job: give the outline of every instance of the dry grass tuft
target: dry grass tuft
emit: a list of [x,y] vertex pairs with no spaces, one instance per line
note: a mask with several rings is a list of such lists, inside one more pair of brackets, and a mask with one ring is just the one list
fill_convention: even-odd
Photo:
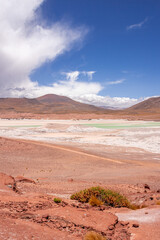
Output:
[[91,231],[89,232],[85,235],[84,240],[106,240],[106,238],[105,238],[101,235],[95,232]]
[[94,196],[92,195],[90,199],[89,200],[89,204],[92,206],[100,206],[104,204],[103,202]]

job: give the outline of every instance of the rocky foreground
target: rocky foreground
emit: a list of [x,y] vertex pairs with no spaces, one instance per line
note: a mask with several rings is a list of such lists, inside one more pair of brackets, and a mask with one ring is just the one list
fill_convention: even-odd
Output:
[[[39,142],[0,138],[0,240],[44,239],[55,240],[66,239],[93,240],[96,238],[85,238],[86,234],[92,231],[101,234],[102,238],[98,239],[135,240],[160,240],[160,190],[159,161],[150,161],[139,155],[134,154],[134,159],[126,159],[124,155],[118,153],[113,159],[100,157],[98,154],[93,156],[93,152],[89,153],[82,150],[71,147],[63,147]],[[86,203],[82,204],[75,200],[71,200],[70,196],[76,192],[93,186],[98,186],[118,192],[126,196],[129,201],[134,204],[140,206],[141,209],[133,210],[126,208],[115,208],[106,206],[94,207]],[[55,202],[55,198],[61,198],[61,203]],[[152,156],[147,154],[148,158]]]
[[[21,192],[23,186],[22,182],[27,182],[31,184],[35,184],[34,181],[22,177],[14,178],[2,173],[0,175],[0,189],[1,193],[0,198],[0,238],[3,239],[78,239],[82,239],[85,234],[89,231],[94,231],[100,233],[108,239],[130,239],[129,223],[119,221],[117,216],[109,211],[106,207],[100,207],[94,208],[88,205],[82,204],[69,200],[64,200],[60,203],[54,203],[54,196],[50,196],[46,194],[37,194],[31,193],[26,195]],[[18,183],[21,182],[21,189],[18,188]]]
[[[87,232],[92,231],[96,232],[102,235],[105,239],[112,240],[147,239],[148,238],[133,238],[134,234],[141,227],[137,221],[120,221],[117,216],[117,212],[123,212],[121,214],[132,210],[124,209],[117,209],[105,206],[93,207],[88,204],[84,204],[65,198],[59,204],[54,201],[55,196],[53,195],[45,194],[40,192],[40,185],[33,180],[20,176],[15,178],[0,172],[0,240],[14,239],[18,240],[23,239],[46,239],[51,240],[68,239],[73,239],[77,240],[84,239]],[[147,204],[154,205],[156,200],[160,199],[159,190],[154,193],[150,191],[148,184],[140,187],[134,188],[134,191],[139,192],[139,198],[136,196],[133,201],[141,202],[145,200]],[[158,239],[158,235],[152,238],[150,239]],[[33,193],[35,188],[37,193]],[[146,214],[148,214],[146,209]]]

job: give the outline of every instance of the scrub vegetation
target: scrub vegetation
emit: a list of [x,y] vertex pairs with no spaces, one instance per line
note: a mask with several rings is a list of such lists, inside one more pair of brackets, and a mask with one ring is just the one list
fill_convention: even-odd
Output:
[[62,200],[59,198],[54,198],[54,202],[57,203],[61,203]]
[[83,190],[72,195],[71,198],[72,200],[76,200],[83,203],[90,203],[90,205],[95,206],[99,206],[103,204],[109,206],[118,208],[121,207],[125,207],[133,209],[137,209],[138,207],[131,204],[127,198],[117,192],[107,189],[102,188],[98,186],[97,187],[93,187]]

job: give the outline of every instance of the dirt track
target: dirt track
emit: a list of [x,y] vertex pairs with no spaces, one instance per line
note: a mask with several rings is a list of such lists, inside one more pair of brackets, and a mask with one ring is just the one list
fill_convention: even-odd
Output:
[[[123,159],[121,154],[121,158],[119,161],[120,153],[115,154],[112,159],[107,157],[98,156],[98,152],[95,154],[77,148],[69,147],[65,147],[39,142],[20,140],[1,139],[1,149],[0,153],[1,167],[1,171],[15,176],[24,174],[26,177],[39,178],[40,176],[52,180],[58,179],[59,180],[66,179],[70,177],[78,180],[106,182],[121,183],[132,183],[149,181],[149,183],[155,186],[158,182],[155,183],[155,179],[160,179],[159,171],[160,163],[159,161],[149,161],[131,159],[129,155]],[[134,158],[136,157],[136,153],[134,153]],[[136,158],[139,158],[138,153]],[[155,176],[152,179],[151,176]]]

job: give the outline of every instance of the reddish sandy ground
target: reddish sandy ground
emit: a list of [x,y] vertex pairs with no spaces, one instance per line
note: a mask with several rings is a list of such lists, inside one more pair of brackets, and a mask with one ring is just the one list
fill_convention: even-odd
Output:
[[[13,176],[13,178],[0,173],[0,240],[13,239],[52,239],[56,240],[65,239],[83,239],[84,235],[90,230],[95,231],[100,233],[108,239],[117,240],[126,240],[130,239],[139,240],[160,240],[160,207],[158,204],[160,201],[160,161],[153,160],[153,154],[139,152],[131,153],[126,155],[124,149],[120,149],[117,152],[108,150],[104,152],[103,145],[93,151],[86,146],[82,148],[65,147],[39,142],[20,140],[13,140],[0,138],[0,172]],[[143,205],[148,207],[138,210],[130,210],[123,208],[119,209],[104,207],[95,208],[88,205],[78,203],[69,199],[72,193],[89,187],[97,185],[115,190],[127,196],[131,202],[142,206]],[[60,197],[63,201],[59,205],[53,202],[54,197]],[[33,181],[25,180],[23,177],[35,180]]]
[[18,113],[9,111],[9,112],[3,111],[5,112],[1,112],[1,116],[0,114],[1,119],[98,119],[96,118],[103,119],[120,119],[135,120],[139,120],[160,121],[160,116],[159,109],[157,112],[153,112],[150,110],[145,112],[141,111],[135,112],[136,111],[131,112],[121,111],[117,111],[113,113],[102,114],[94,113],[93,114],[89,113],[85,113],[83,114],[81,113],[77,114],[79,113],[56,114],[41,114],[23,113]]

